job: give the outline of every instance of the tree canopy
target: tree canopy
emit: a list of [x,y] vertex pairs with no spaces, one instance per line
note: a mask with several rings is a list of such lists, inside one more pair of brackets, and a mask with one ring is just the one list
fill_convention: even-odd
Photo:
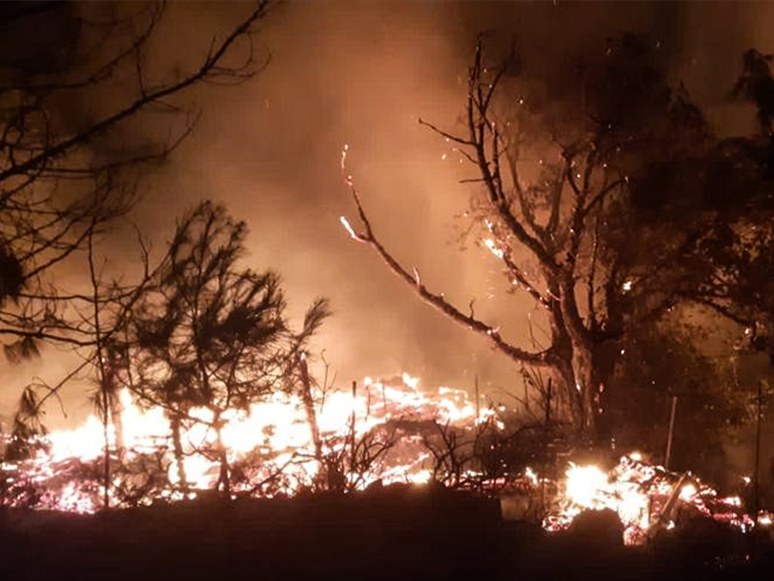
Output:
[[[8,340],[3,344],[12,359],[36,353],[39,340],[51,340],[77,347],[94,346],[94,324],[76,315],[94,298],[80,289],[66,289],[49,278],[57,266],[78,262],[92,239],[101,237],[129,214],[141,195],[140,177],[146,164],[164,159],[192,129],[197,113],[195,107],[182,105],[174,99],[201,82],[247,79],[266,64],[250,51],[237,50],[254,35],[256,24],[268,14],[271,4],[265,1],[252,5],[241,22],[224,38],[214,38],[210,49],[195,67],[157,81],[159,74],[148,60],[147,47],[157,36],[166,11],[164,3],[109,6],[85,3],[30,2],[3,4],[0,24],[3,52],[0,58],[0,334]],[[117,133],[150,114],[161,115],[169,131],[164,142],[116,145]],[[112,91],[121,86],[119,98],[99,100],[100,107],[86,105],[101,91]],[[244,60],[234,62],[234,52]],[[29,33],[37,29],[50,34]]]

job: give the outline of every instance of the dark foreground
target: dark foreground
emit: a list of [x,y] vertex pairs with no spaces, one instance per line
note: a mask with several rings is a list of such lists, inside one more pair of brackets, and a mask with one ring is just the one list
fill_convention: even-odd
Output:
[[109,512],[90,517],[5,510],[0,517],[0,577],[4,579],[153,580],[196,580],[395,579],[467,579],[552,580],[561,578],[606,580],[703,579],[774,579],[774,553],[769,539],[728,535],[716,529],[698,527],[661,538],[645,549],[619,546],[614,537],[593,529],[548,538],[537,527],[501,522],[498,502],[442,491],[399,489],[339,497],[241,501],[225,505],[212,501]]

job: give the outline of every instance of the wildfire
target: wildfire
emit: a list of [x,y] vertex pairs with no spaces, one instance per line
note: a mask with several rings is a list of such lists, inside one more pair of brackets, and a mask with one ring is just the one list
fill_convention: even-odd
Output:
[[570,466],[566,474],[566,480],[556,508],[544,519],[544,527],[551,532],[567,529],[575,517],[584,510],[611,509],[617,513],[624,527],[624,541],[628,544],[644,543],[648,536],[661,527],[668,529],[675,527],[674,517],[682,507],[686,507],[704,517],[728,523],[747,533],[754,525],[754,521],[742,511],[742,503],[739,497],[720,497],[714,489],[689,473],[681,475],[667,471],[662,467],[646,463],[638,453],[632,453],[621,458],[617,466],[607,473],[595,466]]
[[[351,485],[359,490],[374,483],[427,482],[432,478],[430,455],[423,446],[421,436],[405,428],[430,423],[453,428],[474,427],[494,414],[487,406],[476,406],[462,389],[441,388],[434,393],[419,390],[418,379],[405,373],[401,378],[383,382],[368,379],[356,394],[336,390],[319,397],[316,419],[326,459],[341,457],[346,448],[362,441],[368,433],[380,432],[387,452],[363,471]],[[321,471],[307,414],[301,396],[277,391],[247,411],[224,413],[225,424],[221,434],[231,464],[244,473],[231,492],[266,495],[293,494],[312,484]],[[105,454],[104,425],[92,414],[79,428],[49,433],[45,447],[28,461],[1,464],[7,487],[18,490],[11,504],[32,504],[39,508],[91,513],[102,506],[100,470],[95,467]],[[161,408],[142,409],[127,391],[120,392],[122,455],[118,458],[116,433],[113,424],[107,430],[111,461],[116,467],[109,496],[113,507],[126,503],[119,492],[128,488],[143,496],[141,503],[150,503],[156,498],[177,500],[187,496],[175,488],[180,484],[178,468],[170,441],[170,421]],[[183,464],[188,486],[192,491],[216,488],[220,472],[218,459],[202,451],[213,448],[215,435],[211,427],[212,413],[206,409],[191,409],[182,437],[184,449]],[[149,470],[167,482],[149,483],[147,477]],[[261,490],[259,484],[270,481],[273,485]],[[41,493],[28,491],[38,487],[45,490]],[[392,435],[394,442],[385,441]]]
[[[311,429],[309,405],[299,395],[277,391],[247,410],[226,413],[220,434],[232,475],[231,495],[275,496],[296,494],[319,484],[321,477],[351,490],[361,490],[373,484],[413,483],[422,484],[438,478],[439,467],[449,455],[428,446],[428,432],[454,445],[486,428],[507,436],[502,409],[471,401],[466,391],[442,387],[435,391],[422,390],[417,379],[405,374],[388,382],[367,378],[359,389],[318,394],[313,405],[317,430]],[[692,474],[677,474],[647,462],[639,453],[626,454],[610,472],[594,465],[571,465],[557,483],[526,467],[521,474],[501,474],[489,480],[471,464],[453,467],[455,486],[478,481],[478,490],[519,497],[514,506],[540,507],[531,516],[544,515],[543,526],[549,532],[565,530],[582,511],[608,509],[616,511],[623,525],[626,544],[640,544],[660,528],[672,529],[684,509],[747,531],[754,527],[771,527],[773,514],[763,511],[754,519],[743,513],[740,497],[723,497]],[[161,408],[142,408],[125,389],[120,394],[120,439],[111,424],[106,429],[110,462],[108,501],[114,507],[191,498],[204,491],[218,488],[222,475],[210,410],[192,409],[181,433],[182,454],[176,453],[171,441],[170,419]],[[78,429],[52,432],[36,454],[25,461],[0,463],[0,499],[4,504],[85,513],[95,512],[105,504],[105,427],[93,414]],[[184,473],[187,487],[179,480]]]

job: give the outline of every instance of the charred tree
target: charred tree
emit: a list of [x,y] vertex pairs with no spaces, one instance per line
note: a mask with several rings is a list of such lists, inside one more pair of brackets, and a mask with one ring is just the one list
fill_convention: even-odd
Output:
[[[713,223],[700,210],[680,227],[641,219],[654,195],[678,198],[681,184],[670,182],[659,188],[647,179],[653,166],[674,159],[702,158],[713,142],[708,126],[683,89],[672,91],[650,50],[631,35],[609,43],[603,57],[563,79],[546,80],[549,89],[562,82],[562,115],[556,115],[536,97],[534,106],[529,91],[535,79],[525,78],[515,52],[499,64],[486,63],[483,43],[479,41],[468,76],[466,103],[458,133],[419,120],[454,146],[454,151],[473,165],[475,176],[463,181],[474,184],[473,213],[482,242],[499,263],[510,287],[530,297],[544,317],[551,341],[539,349],[521,348],[519,338],[506,338],[499,324],[489,323],[460,308],[424,284],[417,268],[407,267],[393,255],[375,231],[360,194],[349,175],[346,179],[356,208],[359,227],[341,218],[351,237],[372,247],[391,271],[407,283],[420,298],[446,316],[489,341],[494,348],[517,363],[551,370],[577,430],[590,442],[599,439],[606,394],[619,352],[631,328],[663,318],[678,301],[687,299],[698,270],[686,261]],[[540,144],[540,160],[524,154]]]

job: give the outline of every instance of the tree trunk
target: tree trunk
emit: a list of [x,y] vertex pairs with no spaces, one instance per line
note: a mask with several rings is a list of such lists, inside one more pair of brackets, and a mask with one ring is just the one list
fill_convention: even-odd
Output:
[[607,404],[610,400],[613,378],[621,347],[616,341],[608,341],[594,346],[593,359],[594,386],[596,386],[594,394],[594,405],[597,415],[596,432],[600,441],[610,442],[613,436],[611,420]]
[[597,424],[596,420],[597,410],[595,403],[595,398],[598,388],[596,381],[592,347],[576,342],[573,346],[572,367],[575,382],[574,387],[579,396],[580,420],[579,430],[590,443],[595,443],[597,439]]
[[114,388],[109,395],[110,411],[111,419],[114,429],[115,434],[116,450],[119,460],[123,460],[125,445],[122,420],[123,406],[120,400],[119,394]]
[[215,489],[219,489],[222,484],[224,496],[224,498],[231,500],[231,493],[230,472],[226,449],[222,439],[222,428],[218,417],[215,421],[217,440],[216,439],[217,452],[220,465],[220,473],[218,483]]
[[325,478],[325,467],[323,455],[322,442],[312,393],[311,382],[308,371],[306,360],[302,357],[299,362],[299,369],[301,376],[301,394],[312,436],[313,443],[315,448],[315,457],[318,463],[318,467],[319,472],[317,476],[318,482]]
[[567,357],[558,362],[555,368],[561,385],[570,419],[574,427],[579,430],[583,424],[583,408],[581,395],[576,387],[576,378],[572,364],[571,357]]
[[561,295],[560,287],[554,274],[548,270],[544,270],[544,275],[548,284],[549,294],[552,298],[551,303],[549,321],[552,339],[552,344],[555,350],[555,356],[552,366],[557,374],[562,389],[557,391],[563,393],[563,398],[573,424],[579,431],[584,422],[584,415],[581,394],[577,389],[576,373],[574,368],[573,355],[575,351],[572,340],[566,324],[561,301],[557,297]]
[[179,417],[173,417],[171,420],[171,426],[174,456],[176,461],[179,486],[183,492],[188,492],[188,486],[184,463],[184,456],[181,435],[181,421]]
[[[561,327],[563,333],[570,345],[570,361],[572,381],[568,389],[575,394],[577,411],[576,426],[580,435],[591,445],[597,441],[596,424],[596,407],[594,403],[597,387],[595,380],[593,352],[594,344],[585,327],[578,309],[575,293],[574,263],[570,263],[571,270],[564,270],[551,287],[552,292],[556,289],[560,291],[558,295],[559,299],[555,301],[559,308],[554,316],[557,326]],[[565,350],[563,360],[567,359]]]

